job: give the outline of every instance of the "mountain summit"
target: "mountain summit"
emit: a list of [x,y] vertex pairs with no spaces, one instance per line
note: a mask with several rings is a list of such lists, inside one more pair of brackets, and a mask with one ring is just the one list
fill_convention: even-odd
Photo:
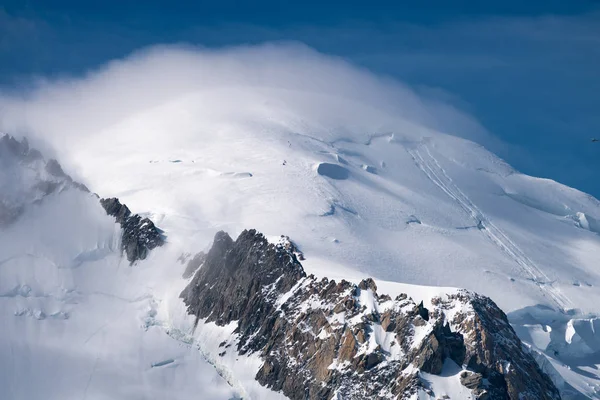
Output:
[[[129,75],[127,67],[119,64],[86,80],[42,93],[21,110],[32,121],[34,133],[29,142],[7,136],[0,140],[0,303],[3,332],[0,337],[0,384],[11,399],[134,398],[206,399],[339,398],[390,396],[400,398],[593,398],[599,397],[600,203],[595,198],[551,180],[523,175],[477,143],[440,131],[440,120],[429,122],[430,110],[413,96],[335,60],[319,61],[320,75],[311,74],[315,54],[272,62],[268,47],[260,53],[248,51],[232,61],[221,55],[176,58],[198,68],[183,71],[200,80],[194,84],[164,87]],[[54,162],[31,148],[41,137],[57,156]],[[149,63],[153,70],[165,74],[168,66]],[[19,116],[17,105],[7,114]],[[137,90],[124,90],[123,81]]]

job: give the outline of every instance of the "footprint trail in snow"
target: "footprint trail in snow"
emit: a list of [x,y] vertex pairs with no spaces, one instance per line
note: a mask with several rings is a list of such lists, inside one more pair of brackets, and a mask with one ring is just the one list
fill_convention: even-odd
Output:
[[483,213],[455,183],[424,143],[413,149],[405,148],[418,167],[428,178],[432,182],[459,205],[474,221],[477,227],[493,244],[497,246],[517,264],[529,277],[532,282],[558,306],[560,310],[565,311],[572,308],[572,303],[559,289],[554,286],[554,282],[525,254],[517,244],[513,241]]

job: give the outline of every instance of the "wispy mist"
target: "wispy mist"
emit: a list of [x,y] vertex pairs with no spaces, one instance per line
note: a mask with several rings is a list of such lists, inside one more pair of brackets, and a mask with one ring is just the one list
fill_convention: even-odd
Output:
[[[331,129],[369,135],[381,130],[407,129],[408,123],[478,140],[488,136],[485,130],[472,118],[440,100],[417,95],[411,88],[388,77],[379,76],[339,58],[321,54],[303,45],[294,43],[278,43],[247,47],[233,47],[214,50],[188,46],[157,46],[141,50],[122,60],[114,60],[81,76],[54,80],[39,80],[25,92],[5,94],[0,98],[1,121],[0,126],[4,131],[36,137],[57,146],[64,146],[81,135],[96,134],[120,121],[187,96],[200,94],[200,106],[207,111],[206,115],[220,115],[224,118],[241,115],[258,102],[270,102],[291,111],[299,118],[318,121]],[[235,97],[227,97],[226,90],[236,89]]]

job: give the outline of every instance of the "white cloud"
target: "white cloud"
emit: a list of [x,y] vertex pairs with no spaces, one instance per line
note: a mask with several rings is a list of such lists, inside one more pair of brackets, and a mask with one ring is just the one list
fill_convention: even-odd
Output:
[[[420,126],[477,139],[486,136],[485,131],[473,118],[438,100],[426,99],[398,81],[376,75],[350,64],[342,59],[325,55],[297,43],[272,43],[250,47],[234,47],[212,50],[188,46],[155,46],[137,52],[122,60],[115,60],[83,76],[51,81],[38,81],[34,87],[26,93],[0,95],[0,129],[14,133],[23,133],[49,142],[56,147],[66,145],[79,136],[100,132],[124,119],[192,94],[204,93],[205,104],[214,114],[229,115],[239,114],[244,108],[266,98],[286,107],[300,117],[323,119],[331,126],[368,135],[380,130],[406,129],[406,121]],[[223,91],[234,88],[245,94],[232,99],[222,95]],[[220,91],[221,95],[210,96]]]

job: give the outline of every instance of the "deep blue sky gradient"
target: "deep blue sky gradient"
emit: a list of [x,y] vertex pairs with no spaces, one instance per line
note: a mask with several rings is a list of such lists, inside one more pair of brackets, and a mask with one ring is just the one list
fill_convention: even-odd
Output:
[[401,2],[355,1],[333,2],[315,1],[291,2],[270,0],[258,2],[225,0],[208,2],[120,1],[0,0],[0,90],[19,90],[27,86],[33,76],[78,75],[111,59],[123,57],[138,48],[159,43],[188,43],[211,47],[257,43],[273,40],[300,41],[322,52],[337,55],[377,72],[393,76],[429,96],[441,97],[476,117],[488,130],[508,145],[484,144],[523,172],[553,179],[600,197],[600,143],[591,143],[590,137],[600,137],[600,1],[445,1]]

